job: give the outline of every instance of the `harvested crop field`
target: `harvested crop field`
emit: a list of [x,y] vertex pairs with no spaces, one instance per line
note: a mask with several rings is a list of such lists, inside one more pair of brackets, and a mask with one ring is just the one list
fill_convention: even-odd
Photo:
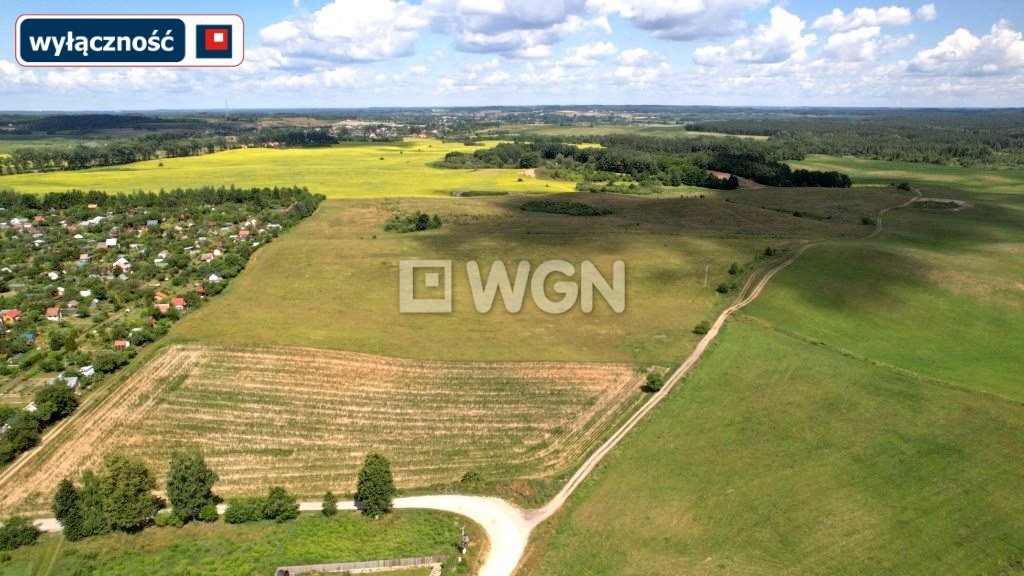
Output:
[[0,508],[3,512],[44,510],[59,479],[99,465],[104,455],[119,450],[143,457],[160,478],[165,473],[171,450],[190,445],[199,446],[221,478],[216,489],[221,496],[261,493],[270,485],[282,485],[304,497],[318,496],[328,489],[344,494],[353,490],[356,472],[367,451],[382,451],[392,459],[398,486],[407,488],[454,482],[471,469],[489,479],[549,477],[566,471],[606,436],[608,431],[642,401],[643,371],[630,364],[512,362],[429,362],[306,348],[248,348],[182,344],[169,346],[103,400],[103,406],[76,415],[38,450],[28,455],[17,473],[0,475]]

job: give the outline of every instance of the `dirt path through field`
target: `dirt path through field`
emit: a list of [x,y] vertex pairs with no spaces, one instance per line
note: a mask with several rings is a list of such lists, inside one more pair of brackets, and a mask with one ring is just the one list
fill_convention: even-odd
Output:
[[[760,276],[751,276],[741,291],[737,301],[718,316],[711,328],[683,363],[666,381],[662,389],[652,397],[582,464],[565,485],[545,506],[532,510],[522,510],[499,498],[457,495],[440,495],[399,498],[395,500],[395,507],[401,509],[430,509],[454,513],[471,519],[484,528],[489,540],[489,550],[479,572],[479,576],[511,576],[515,571],[525,551],[533,529],[553,515],[597,466],[600,462],[671,391],[694,366],[717,336],[729,316],[751,303],[760,295],[774,276],[791,265],[811,247],[830,242],[826,240],[804,244],[783,261]],[[913,196],[902,204],[881,210],[874,231],[862,239],[872,239],[883,231],[883,217],[887,212],[909,206],[922,195],[917,189],[912,189]],[[34,522],[42,531],[60,531],[60,525],[53,519],[42,519]],[[300,509],[304,511],[320,510],[320,502],[301,502]],[[339,503],[339,509],[356,510],[354,502]]]

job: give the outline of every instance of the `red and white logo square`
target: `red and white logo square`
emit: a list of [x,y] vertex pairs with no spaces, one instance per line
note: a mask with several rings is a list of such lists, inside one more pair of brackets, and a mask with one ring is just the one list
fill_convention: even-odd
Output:
[[204,49],[208,51],[226,51],[230,49],[229,28],[208,28],[204,30],[205,35],[204,40]]

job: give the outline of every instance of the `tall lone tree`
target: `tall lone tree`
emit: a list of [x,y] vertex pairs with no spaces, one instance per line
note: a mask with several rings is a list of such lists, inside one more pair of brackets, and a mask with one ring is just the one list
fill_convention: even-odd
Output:
[[156,479],[141,460],[122,455],[112,455],[105,460],[105,472],[100,478],[100,489],[103,499],[103,507],[109,526],[113,530],[127,532],[138,532],[150,524],[161,507],[161,502],[152,492],[156,487]]
[[172,454],[166,486],[168,499],[175,514],[185,523],[198,519],[203,507],[217,503],[212,488],[220,477],[207,465],[201,452],[195,448],[184,451],[177,451]]
[[80,497],[77,489],[69,478],[65,478],[59,483],[58,488],[54,496],[52,510],[56,519],[62,526],[64,537],[70,541],[78,541],[86,536],[83,530],[83,518]]
[[360,504],[364,515],[368,516],[377,517],[390,511],[397,491],[395,487],[389,461],[382,455],[378,453],[372,453],[366,456],[363,466],[358,474],[356,499]]

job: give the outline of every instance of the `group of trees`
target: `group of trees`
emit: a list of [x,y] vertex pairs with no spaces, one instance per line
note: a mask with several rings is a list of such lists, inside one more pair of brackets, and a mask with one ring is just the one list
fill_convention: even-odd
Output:
[[[542,168],[551,177],[585,182],[606,181],[613,182],[626,178],[642,184],[666,186],[688,185],[716,189],[736,189],[739,185],[739,177],[746,177],[763,184],[775,186],[805,186],[850,187],[850,177],[834,172],[794,171],[783,161],[800,159],[804,156],[798,152],[770,142],[717,137],[663,138],[629,135],[615,135],[599,138],[600,147],[580,146],[571,142],[575,138],[561,139],[538,138],[530,142],[521,141],[500,144],[492,148],[477,150],[471,154],[455,151],[448,153],[438,166],[457,168],[484,167],[509,168]],[[718,178],[711,170],[729,172],[729,177]]]
[[792,170],[788,164],[768,159],[765,155],[754,153],[739,154],[726,152],[714,155],[707,164],[714,169],[744,177],[768,186],[791,187],[818,187],[849,188],[853,182],[848,175],[835,171],[811,171],[802,169]]
[[431,215],[418,211],[411,213],[401,213],[393,215],[385,224],[385,230],[391,232],[406,233],[439,228],[443,224],[440,218],[437,214]]
[[[60,482],[52,502],[52,512],[62,527],[65,538],[74,541],[115,531],[131,533],[139,531],[155,523],[160,526],[180,526],[195,521],[212,522],[217,520],[219,498],[212,490],[219,478],[196,448],[172,453],[166,484],[167,502],[152,493],[158,486],[154,476],[141,460],[122,455],[108,456],[99,475],[86,469],[78,486],[68,477]],[[397,492],[388,459],[379,453],[370,453],[366,458],[358,476],[355,497],[363,514],[375,518],[390,511]],[[241,523],[270,520],[280,523],[295,519],[300,514],[297,498],[281,487],[271,487],[265,497],[241,497],[228,500],[224,516],[227,523]],[[22,519],[7,520],[0,530],[0,551],[6,541],[30,543],[24,533]],[[337,511],[337,499],[329,490],[323,497],[322,513],[332,517]],[[161,512],[165,504],[170,504],[170,510]]]
[[34,393],[35,411],[18,410],[8,406],[0,406],[0,427],[6,428],[0,437],[0,463],[10,462],[19,454],[38,445],[42,429],[70,415],[78,407],[78,400],[74,392],[63,383],[59,381],[42,386]]
[[[158,485],[153,475],[141,460],[121,455],[112,455],[105,459],[104,468],[98,475],[87,469],[82,476],[81,487],[68,478],[61,481],[53,499],[52,512],[63,529],[65,538],[75,541],[113,531],[138,532],[153,523],[165,502],[152,493]],[[200,452],[194,449],[173,453],[166,485],[167,498],[172,508],[169,514],[175,518],[177,526],[196,520],[215,521],[218,517],[216,506],[218,500],[211,489],[219,477],[207,465]]]

